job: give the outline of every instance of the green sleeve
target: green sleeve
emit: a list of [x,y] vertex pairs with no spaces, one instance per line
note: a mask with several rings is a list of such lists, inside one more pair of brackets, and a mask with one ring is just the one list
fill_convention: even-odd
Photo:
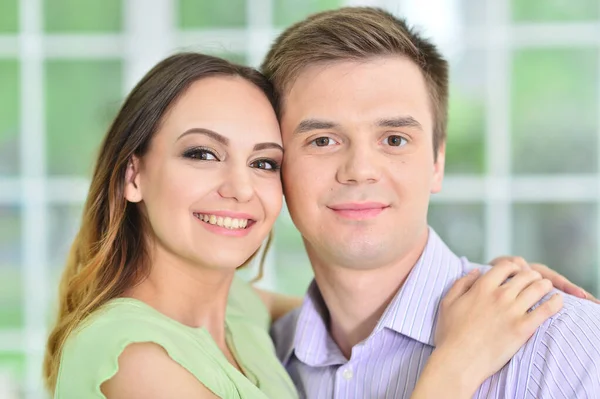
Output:
[[[125,313],[115,317],[109,316],[87,323],[70,336],[63,350],[55,394],[55,399],[105,398],[100,389],[101,385],[115,375],[118,370],[118,358],[125,348],[132,343],[151,342],[162,346],[173,360],[188,370],[208,388],[223,398],[230,393],[229,379],[211,360],[216,355],[209,350],[204,350],[201,340],[184,339],[175,331],[170,331],[169,326]],[[198,353],[192,358],[190,353]]]

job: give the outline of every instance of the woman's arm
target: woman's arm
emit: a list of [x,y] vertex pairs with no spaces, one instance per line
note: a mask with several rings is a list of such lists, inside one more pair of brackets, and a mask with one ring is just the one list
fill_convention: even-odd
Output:
[[111,379],[102,384],[101,390],[107,399],[158,399],[171,398],[194,399],[218,399],[218,397],[202,384],[188,371],[171,359],[163,348],[153,343],[138,343],[129,345],[120,356],[118,362],[119,366],[118,371]]
[[528,311],[553,289],[552,283],[533,270],[524,270],[513,262],[503,261],[479,279],[477,270],[457,281],[442,301],[435,337],[436,347],[417,383],[411,399],[430,399],[444,397],[459,399],[472,397],[478,388],[485,380],[503,367],[526,342],[540,325],[562,308],[562,295],[556,294],[532,311]]
[[273,292],[257,288],[254,285],[253,287],[269,311],[272,322],[274,322],[281,317],[296,308],[302,304],[302,298],[300,297],[286,295]]

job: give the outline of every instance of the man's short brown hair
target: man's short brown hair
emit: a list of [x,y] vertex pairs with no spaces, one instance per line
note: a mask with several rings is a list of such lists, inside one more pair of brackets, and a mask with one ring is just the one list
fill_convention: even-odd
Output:
[[312,15],[286,29],[275,41],[261,67],[262,71],[274,85],[280,102],[279,107],[280,112],[284,112],[284,98],[299,74],[307,67],[315,64],[347,60],[362,60],[379,56],[398,55],[407,57],[418,65],[424,76],[430,96],[434,121],[433,143],[436,156],[440,143],[445,143],[446,135],[448,100],[448,64],[433,43],[423,37],[408,26],[406,22],[381,9],[368,7],[346,7]]

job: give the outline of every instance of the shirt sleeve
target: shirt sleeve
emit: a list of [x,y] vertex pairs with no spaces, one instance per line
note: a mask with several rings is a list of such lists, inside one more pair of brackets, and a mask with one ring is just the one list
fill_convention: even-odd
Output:
[[[70,335],[63,349],[55,392],[54,399],[105,399],[100,386],[113,377],[118,371],[118,358],[128,345],[136,343],[153,343],[159,345],[167,352],[168,356],[192,374],[209,389],[220,397],[232,397],[233,388],[228,377],[215,363],[208,347],[212,344],[212,340],[201,338],[205,335],[198,335],[194,341],[187,341],[187,334],[182,334],[170,327],[138,313],[133,309],[127,309],[115,316],[100,314],[90,322]],[[195,352],[192,357],[190,347]]]
[[537,333],[527,386],[527,398],[537,399],[600,398],[600,306],[588,301],[578,300],[565,295],[565,306],[556,316]]

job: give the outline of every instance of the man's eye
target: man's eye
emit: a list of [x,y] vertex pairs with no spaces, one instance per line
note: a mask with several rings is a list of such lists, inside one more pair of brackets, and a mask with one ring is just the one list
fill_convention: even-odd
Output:
[[328,137],[319,137],[312,141],[311,144],[320,147],[322,147],[334,145],[338,142]]
[[407,141],[404,137],[397,135],[392,135],[390,136],[389,136],[384,140],[388,145],[397,147],[405,145]]

